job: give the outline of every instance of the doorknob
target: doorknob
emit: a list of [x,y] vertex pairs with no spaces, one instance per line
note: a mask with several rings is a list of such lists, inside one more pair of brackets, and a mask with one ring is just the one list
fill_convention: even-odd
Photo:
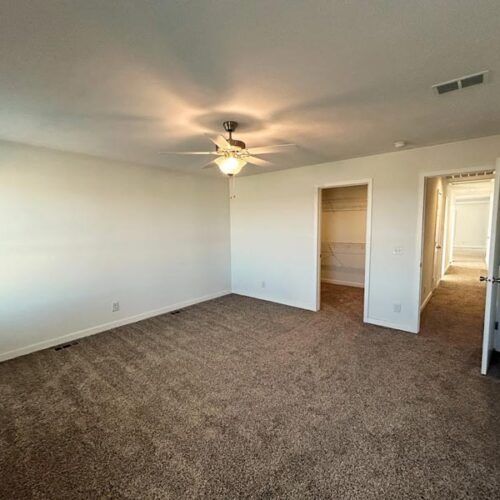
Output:
[[436,245],[436,247],[434,248],[438,249],[442,249],[442,246],[440,245]]
[[494,277],[490,278],[485,276],[480,276],[479,281],[482,281],[494,283],[500,283],[500,278],[496,277]]

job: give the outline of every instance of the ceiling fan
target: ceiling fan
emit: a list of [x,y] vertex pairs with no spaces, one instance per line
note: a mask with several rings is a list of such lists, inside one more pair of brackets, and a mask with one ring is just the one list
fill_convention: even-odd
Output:
[[221,135],[210,139],[215,145],[215,151],[174,152],[164,151],[163,154],[202,155],[207,155],[216,156],[201,168],[208,168],[217,165],[223,174],[230,176],[238,174],[244,166],[248,163],[260,166],[270,166],[272,163],[256,156],[255,155],[281,152],[279,151],[284,147],[295,146],[295,144],[280,144],[276,145],[259,147],[248,149],[243,141],[232,138],[232,134],[236,129],[239,124],[235,121],[224,121],[223,126],[225,130],[230,135],[227,139]]

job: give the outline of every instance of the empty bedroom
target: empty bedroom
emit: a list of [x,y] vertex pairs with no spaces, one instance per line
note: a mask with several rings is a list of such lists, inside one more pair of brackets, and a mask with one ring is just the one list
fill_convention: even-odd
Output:
[[367,2],[280,0],[0,0],[0,499],[385,498],[410,499],[497,498],[500,485],[500,296],[500,29],[500,2],[491,0],[374,0]]

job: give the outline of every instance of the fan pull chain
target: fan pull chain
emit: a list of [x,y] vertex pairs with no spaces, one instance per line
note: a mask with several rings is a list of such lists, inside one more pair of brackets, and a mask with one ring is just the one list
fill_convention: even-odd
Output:
[[235,177],[234,175],[229,177],[229,189],[230,199],[234,199],[236,198],[235,185]]

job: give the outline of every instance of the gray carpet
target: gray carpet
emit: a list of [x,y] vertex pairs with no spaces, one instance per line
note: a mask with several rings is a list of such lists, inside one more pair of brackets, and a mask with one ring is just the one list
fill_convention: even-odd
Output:
[[[424,336],[417,336],[361,324],[362,290],[326,285],[323,292],[323,311],[314,313],[234,295],[190,307],[175,315],[168,314],[81,340],[78,345],[57,351],[51,349],[0,364],[0,498],[272,498],[492,498],[498,495],[499,479],[500,385],[496,379],[481,377],[478,370],[480,354],[477,332],[470,332],[470,341],[450,342],[451,333],[442,334],[443,322],[432,336],[433,298],[426,311]],[[459,304],[448,307],[445,314],[464,313]],[[482,290],[478,289],[474,300],[480,301]],[[461,287],[450,280],[446,287]]]

